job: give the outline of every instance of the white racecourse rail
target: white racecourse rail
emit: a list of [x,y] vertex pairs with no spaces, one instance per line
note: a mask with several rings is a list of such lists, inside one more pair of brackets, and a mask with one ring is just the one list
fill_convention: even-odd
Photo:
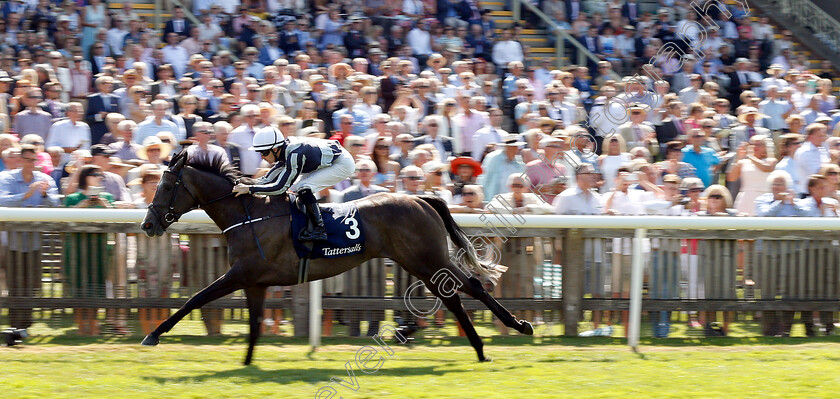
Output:
[[[629,216],[570,216],[548,215],[522,215],[526,222],[519,228],[542,228],[635,229],[631,283],[630,314],[630,324],[628,334],[628,345],[635,349],[638,345],[641,314],[641,297],[643,270],[642,241],[646,236],[648,230],[671,229],[748,230],[840,230],[840,221],[833,218],[768,218],[746,217],[729,218],[707,217]],[[146,214],[145,210],[68,209],[63,208],[0,208],[0,221],[35,222],[105,222],[140,223]],[[310,317],[310,344],[316,348],[320,343],[320,324],[318,320],[321,313],[320,304],[321,281],[315,281],[311,286]],[[480,215],[469,215],[453,214],[455,221],[464,227],[472,227],[477,228],[488,227],[487,219],[482,220]],[[191,223],[214,223],[201,209],[184,214],[179,221]]]

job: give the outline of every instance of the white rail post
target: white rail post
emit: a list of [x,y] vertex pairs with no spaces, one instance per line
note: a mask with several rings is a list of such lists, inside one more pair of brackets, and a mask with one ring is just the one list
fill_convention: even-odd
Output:
[[636,228],[633,242],[632,267],[630,294],[630,317],[628,325],[628,345],[636,352],[639,341],[641,320],[642,288],[644,269],[644,264],[643,241],[646,237],[647,229]]
[[321,345],[321,330],[322,308],[322,284],[323,280],[315,280],[310,282],[310,298],[309,321],[309,331],[310,335],[309,340],[312,350],[314,350]]

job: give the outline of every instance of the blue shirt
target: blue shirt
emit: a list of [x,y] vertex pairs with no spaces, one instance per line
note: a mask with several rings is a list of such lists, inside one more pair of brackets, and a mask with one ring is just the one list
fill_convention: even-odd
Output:
[[[49,206],[57,206],[61,203],[58,195],[58,191],[54,180],[48,175],[34,170],[32,180],[26,182],[23,177],[22,169],[16,169],[0,173],[0,206],[7,207],[26,207]],[[40,192],[36,192],[28,198],[24,199],[25,194],[33,182],[45,181],[51,186],[47,191],[47,197],[43,197]]]
[[[16,169],[11,171],[0,172],[0,207],[31,207],[44,206],[55,207],[60,204],[60,200],[55,182],[50,176],[34,170],[32,180],[28,181],[23,180],[22,169]],[[11,251],[28,252],[41,249],[41,234],[36,232],[9,232],[8,237],[8,246]],[[46,198],[38,191],[34,192],[29,198],[23,199],[31,184],[40,181],[46,181],[49,185]]]
[[701,179],[705,187],[712,185],[712,167],[719,164],[720,160],[715,151],[708,147],[701,147],[699,154],[695,152],[693,146],[688,146],[682,149],[683,155],[683,161],[694,166],[697,177]]
[[[149,117],[138,125],[133,137],[132,141],[142,145],[144,139],[148,137],[155,136],[159,133],[164,131],[171,132],[175,137],[178,142],[186,139],[185,135],[182,135],[180,130],[175,123],[165,118],[162,120],[160,125],[156,124],[154,117]],[[164,158],[170,154],[161,154],[161,157]]]
[[780,200],[776,200],[773,193],[765,193],[757,197],[754,202],[756,211],[756,216],[773,217],[784,217],[805,216],[805,208],[804,210],[796,200],[793,204],[787,204]]
[[347,108],[343,108],[333,113],[333,125],[336,130],[340,130],[340,124],[341,116],[349,113],[354,117],[354,121],[352,133],[355,135],[364,135],[371,127],[371,120],[369,114],[363,111],[354,109],[351,113]]

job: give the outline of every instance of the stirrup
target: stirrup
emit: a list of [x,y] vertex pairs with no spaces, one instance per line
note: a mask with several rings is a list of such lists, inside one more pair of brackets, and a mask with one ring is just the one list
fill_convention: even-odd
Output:
[[299,239],[302,241],[326,241],[328,238],[326,232],[324,228],[319,228],[315,227],[310,231],[304,230],[300,232]]
[[299,236],[299,240],[306,241],[327,240],[327,236],[320,210],[317,203],[315,203],[306,205],[307,217],[309,220],[305,229],[302,230]]

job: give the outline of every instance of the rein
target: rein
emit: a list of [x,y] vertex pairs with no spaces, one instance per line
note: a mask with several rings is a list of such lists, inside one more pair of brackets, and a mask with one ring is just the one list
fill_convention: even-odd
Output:
[[[180,217],[184,214],[227,198],[233,195],[233,191],[203,204],[199,202],[186,185],[182,185],[182,169],[177,173],[167,169],[163,173],[170,173],[176,176],[175,184],[175,188],[166,211],[161,219],[170,224],[178,221]],[[178,215],[174,210],[178,193],[177,186],[182,186],[184,190],[197,205]],[[155,210],[155,208],[164,206],[152,204],[151,202],[148,207],[153,213],[158,214]]]
[[[176,173],[168,169],[163,172],[173,174],[176,178],[174,183],[175,187],[173,194],[162,218],[156,208],[164,208],[164,206],[152,203],[148,205],[148,209],[159,219],[171,224],[177,222],[182,215],[191,211],[214,203],[232,196],[235,192],[230,192],[205,203],[200,203],[195,195],[190,190],[187,185],[182,184],[182,168]],[[255,240],[260,254],[263,259],[267,259],[266,258],[255,229],[253,223],[287,215],[288,214],[272,215],[256,218],[251,218],[250,212],[250,208],[253,203],[253,199],[246,205],[243,197],[242,204],[246,214],[246,220],[232,225],[223,230],[222,235],[233,229],[245,225],[250,225]],[[177,198],[179,185],[181,186],[187,194],[197,205],[180,214],[174,211]]]

